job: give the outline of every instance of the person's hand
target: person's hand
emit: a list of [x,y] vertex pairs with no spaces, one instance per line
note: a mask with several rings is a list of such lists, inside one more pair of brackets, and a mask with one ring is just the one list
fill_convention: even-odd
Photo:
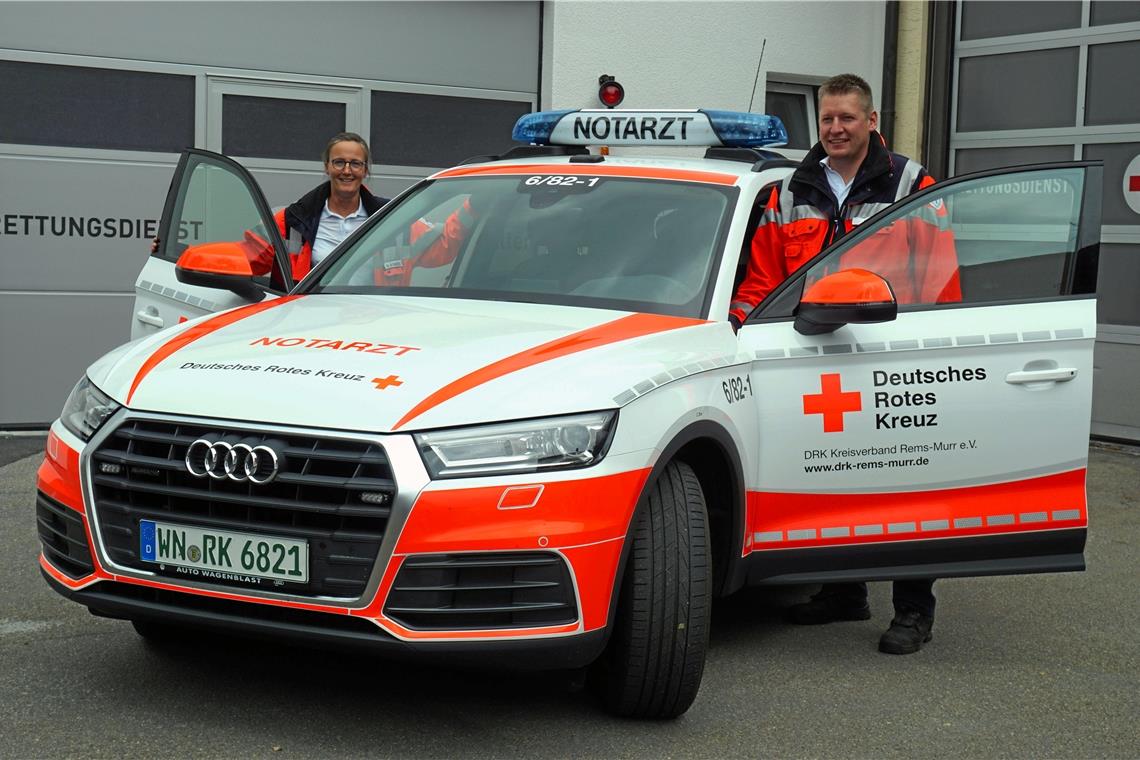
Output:
[[157,235],[152,239],[151,244],[150,253],[155,255],[158,251],[160,246],[160,239]]

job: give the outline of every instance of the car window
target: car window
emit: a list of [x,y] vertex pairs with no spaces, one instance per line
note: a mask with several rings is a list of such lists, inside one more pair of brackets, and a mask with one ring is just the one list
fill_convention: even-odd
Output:
[[1062,167],[988,176],[957,183],[903,204],[866,230],[861,230],[811,266],[806,278],[807,286],[826,274],[850,268],[870,269],[889,280],[900,305],[926,305],[942,303],[975,303],[1061,296],[1067,293],[1066,277],[1076,254],[1084,175],[1080,168]]
[[737,190],[694,183],[606,176],[522,175],[443,179],[430,183],[403,201],[341,253],[312,288],[322,292],[404,292],[425,295],[587,305],[699,317]]
[[211,243],[230,242],[241,244],[254,267],[254,281],[269,290],[281,290],[282,282],[276,266],[272,245],[251,189],[246,185],[241,176],[228,167],[217,165],[197,156],[191,156],[185,169],[189,174],[184,181],[171,213],[170,230],[153,255],[174,263],[190,247]]

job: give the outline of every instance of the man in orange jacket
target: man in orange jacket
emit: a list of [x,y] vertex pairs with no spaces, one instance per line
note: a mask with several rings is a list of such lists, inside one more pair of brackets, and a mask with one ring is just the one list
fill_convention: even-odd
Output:
[[[847,73],[824,81],[819,90],[819,141],[792,175],[768,190],[763,214],[753,238],[746,276],[734,295],[729,318],[738,329],[752,310],[778,285],[825,248],[869,218],[908,195],[932,185],[935,181],[918,162],[888,151],[879,133],[869,85],[862,78]],[[847,252],[839,262],[839,269],[858,267],[876,272],[890,282],[899,303],[938,303],[962,300],[954,242],[944,222],[945,212],[940,206],[899,222]]]
[[[746,277],[734,295],[729,318],[738,330],[749,314],[776,286],[833,242],[870,217],[908,195],[935,183],[919,163],[888,151],[878,131],[870,86],[859,76],[844,74],[826,80],[819,89],[819,140],[792,175],[771,189],[752,243]],[[903,219],[848,251],[838,262],[838,269],[858,267],[875,271],[890,282],[899,303],[933,303],[961,301],[956,253],[941,204]],[[878,645],[882,652],[901,654],[916,652],[930,639],[935,607],[932,578],[893,582],[894,619]],[[790,619],[799,625],[870,619],[866,583],[828,583],[809,601],[789,608]]]

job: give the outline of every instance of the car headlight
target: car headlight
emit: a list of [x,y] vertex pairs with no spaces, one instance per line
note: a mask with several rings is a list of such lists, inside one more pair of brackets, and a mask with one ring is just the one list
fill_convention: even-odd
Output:
[[63,425],[82,440],[86,442],[120,406],[97,388],[84,376],[76,385],[67,399],[60,418]]
[[500,474],[520,473],[591,466],[601,460],[607,450],[617,415],[615,410],[421,433],[414,436],[432,479]]

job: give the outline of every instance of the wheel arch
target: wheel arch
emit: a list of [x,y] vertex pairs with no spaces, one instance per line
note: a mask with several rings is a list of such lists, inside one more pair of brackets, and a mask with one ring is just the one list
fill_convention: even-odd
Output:
[[[721,596],[736,590],[743,583],[739,547],[743,546],[745,511],[745,481],[742,460],[733,436],[723,425],[713,420],[703,419],[691,423],[679,430],[662,450],[646,480],[630,521],[632,526],[637,513],[647,508],[649,490],[671,460],[679,459],[690,466],[700,481],[708,509],[714,567],[713,595]],[[630,549],[627,530],[627,539],[623,545],[612,589],[607,620],[607,640],[614,621]]]

